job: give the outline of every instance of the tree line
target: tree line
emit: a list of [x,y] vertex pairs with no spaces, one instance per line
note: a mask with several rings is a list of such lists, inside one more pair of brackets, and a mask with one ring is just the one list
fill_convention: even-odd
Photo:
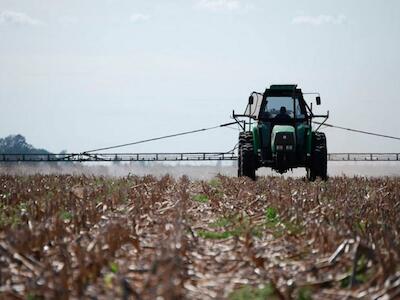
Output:
[[41,154],[45,155],[47,154],[51,154],[50,152],[44,149],[38,148],[36,148],[27,142],[25,137],[24,136],[20,134],[15,134],[17,135],[10,135],[4,138],[0,138],[0,154]]

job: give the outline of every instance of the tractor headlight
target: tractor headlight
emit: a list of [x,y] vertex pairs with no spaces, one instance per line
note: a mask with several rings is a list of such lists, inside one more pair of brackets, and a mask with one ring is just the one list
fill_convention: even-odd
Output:
[[283,145],[276,145],[276,150],[283,150]]
[[287,145],[286,148],[286,150],[292,151],[293,149],[293,145]]

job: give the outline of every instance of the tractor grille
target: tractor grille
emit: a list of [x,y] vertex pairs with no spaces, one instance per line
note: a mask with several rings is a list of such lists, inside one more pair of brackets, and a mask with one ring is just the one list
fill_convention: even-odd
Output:
[[294,147],[295,141],[293,133],[289,132],[277,132],[275,138],[275,142],[276,146],[280,145],[285,146],[290,145]]

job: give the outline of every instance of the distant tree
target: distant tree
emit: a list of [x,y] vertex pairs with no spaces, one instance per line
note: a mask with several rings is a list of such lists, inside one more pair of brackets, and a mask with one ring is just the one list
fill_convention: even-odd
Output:
[[[25,137],[20,134],[15,134],[17,135],[10,135],[4,138],[0,138],[0,154],[24,154],[22,155],[31,154],[44,154],[42,155],[50,154],[50,152],[44,149],[38,149],[27,143]],[[35,158],[39,159],[43,156],[38,156]],[[10,158],[12,157],[7,157]]]
[[6,153],[11,154],[47,154],[51,153],[46,150],[42,149],[38,149],[27,143],[25,137],[20,134],[15,134],[17,135],[10,135],[4,138],[0,138],[0,153],[2,154]]

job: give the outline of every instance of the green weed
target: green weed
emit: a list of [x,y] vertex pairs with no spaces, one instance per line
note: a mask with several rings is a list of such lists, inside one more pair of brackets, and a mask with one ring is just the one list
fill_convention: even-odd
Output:
[[218,188],[221,187],[221,182],[218,178],[214,178],[209,181],[209,185],[214,188]]
[[232,236],[232,232],[228,231],[221,232],[217,232],[205,230],[198,230],[197,233],[199,237],[207,239],[224,239],[228,238]]
[[[359,259],[357,263],[356,270],[355,278],[355,282],[359,284],[366,283],[373,275],[372,270],[368,268],[367,263],[368,265],[368,260],[363,254]],[[348,276],[341,280],[341,284],[339,285],[343,288],[351,286],[350,285],[352,270],[352,268],[348,269],[349,276]]]
[[110,262],[109,265],[109,267],[112,273],[117,273],[119,269],[119,267],[117,263],[115,262]]
[[192,198],[194,201],[202,203],[207,203],[209,200],[207,195],[201,194],[196,194],[198,195],[194,195]]
[[268,207],[265,211],[265,227],[274,230],[273,235],[276,237],[280,237],[284,235],[285,233],[292,234],[296,235],[301,233],[303,229],[303,227],[292,222],[286,222],[281,220],[278,213],[277,209],[273,207]]
[[233,292],[229,294],[228,299],[233,300],[251,300],[278,299],[278,298],[275,294],[274,288],[269,284],[266,285],[266,286],[259,288],[254,287],[246,285],[239,289],[234,291]]
[[312,300],[312,292],[310,288],[308,287],[303,287],[299,289],[298,294],[298,300]]
[[73,214],[71,212],[67,211],[61,211],[60,214],[60,218],[65,221],[68,221],[72,219],[73,218]]
[[212,228],[223,228],[226,230],[222,232],[212,231],[207,231],[203,230],[198,232],[199,236],[204,238],[217,239],[221,239],[233,236],[237,237],[242,236],[249,234],[253,236],[260,237],[262,236],[262,232],[260,226],[252,226],[247,216],[232,215],[227,217],[222,217],[211,223],[208,225]]
[[21,203],[18,205],[14,207],[4,205],[0,202],[0,227],[10,226],[14,227],[22,223],[21,217],[21,213],[22,211],[26,211],[26,203]]
[[265,211],[265,219],[267,224],[275,225],[275,224],[279,222],[279,217],[277,209],[273,207],[267,207]]
[[210,224],[210,227],[217,228],[221,227],[225,227],[231,224],[232,224],[230,219],[229,219],[225,217],[222,217],[218,219]]

